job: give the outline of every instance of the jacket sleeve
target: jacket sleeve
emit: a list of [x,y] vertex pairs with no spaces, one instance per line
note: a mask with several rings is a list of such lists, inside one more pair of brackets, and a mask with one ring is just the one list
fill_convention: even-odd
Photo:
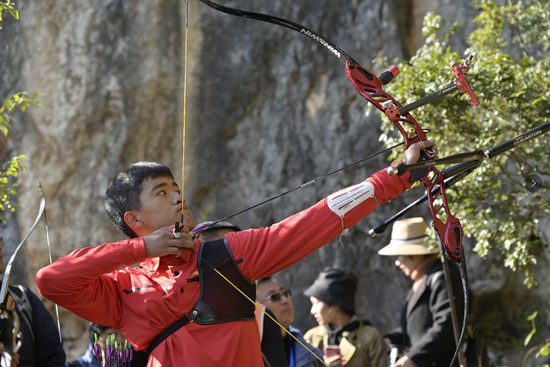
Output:
[[[430,292],[429,307],[433,324],[427,331],[422,338],[411,347],[407,354],[412,361],[418,366],[430,364],[440,359],[444,354],[448,353],[449,349],[455,345],[454,333],[452,323],[452,310],[447,291],[446,281],[444,276],[439,276],[430,286]],[[461,315],[463,311],[463,307],[460,295],[460,280],[458,274],[451,271],[451,281],[453,285],[453,295],[454,295],[457,314]],[[430,279],[425,280],[430,282]]]
[[59,333],[52,317],[38,297],[29,289],[26,287],[24,288],[32,308],[32,326],[35,339],[35,347],[34,351],[35,359],[35,366],[42,367],[50,366],[54,367],[58,366],[60,367],[65,365],[66,357],[60,338]]
[[382,336],[377,329],[376,332],[371,342],[367,345],[369,358],[371,367],[387,367],[387,358],[386,347]]
[[[372,212],[378,204],[386,202],[399,195],[411,187],[410,178],[410,173],[400,176],[389,176],[385,169],[364,180],[370,188],[364,199],[341,217],[329,205],[328,200],[324,199],[308,209],[293,215],[270,227],[250,230],[227,234],[226,237],[236,260],[243,258],[244,262],[239,266],[244,275],[251,280],[260,279],[274,274],[296,263],[331,241],[345,229],[349,229]],[[340,191],[330,196],[337,196],[341,192],[349,191],[359,184]]]
[[59,259],[50,265],[40,270],[35,278],[39,292],[46,298],[59,305],[70,310],[85,319],[101,325],[107,325],[116,329],[120,329],[121,307],[117,283],[123,287],[125,283],[130,281],[126,274],[115,270],[124,265],[133,265],[146,259],[144,244],[142,237],[113,243],[106,243],[100,246],[77,250]]

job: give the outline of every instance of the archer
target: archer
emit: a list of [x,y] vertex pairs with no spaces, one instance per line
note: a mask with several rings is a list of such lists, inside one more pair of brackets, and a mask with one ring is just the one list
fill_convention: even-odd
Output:
[[[223,240],[202,243],[188,234],[196,225],[169,168],[159,163],[138,162],[117,175],[106,190],[106,210],[112,222],[130,239],[74,251],[39,271],[36,279],[38,289],[43,296],[89,321],[120,330],[136,350],[149,350],[149,366],[237,366],[262,366],[259,332],[254,316],[254,306],[213,271],[211,266],[215,267],[244,293],[255,299],[255,280],[270,276],[294,264],[323,246],[371,213],[377,205],[393,199],[411,187],[410,173],[400,176],[389,176],[385,169],[358,184],[336,192],[309,208],[269,227],[226,234]],[[402,161],[407,165],[418,161],[422,145],[414,143],[405,151]],[[169,228],[182,217],[183,233],[172,233]],[[434,139],[422,143],[437,154]],[[141,262],[138,267],[118,269],[124,265],[132,265]]]

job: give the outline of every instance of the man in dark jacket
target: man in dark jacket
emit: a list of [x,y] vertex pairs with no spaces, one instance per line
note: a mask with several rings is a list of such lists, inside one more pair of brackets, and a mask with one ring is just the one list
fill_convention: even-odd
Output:
[[[453,315],[443,268],[436,251],[429,249],[426,232],[426,224],[422,218],[411,218],[395,222],[392,232],[391,243],[379,251],[379,255],[397,256],[395,264],[409,277],[414,281],[412,288],[407,297],[406,302],[402,309],[400,326],[384,336],[387,348],[392,344],[401,346],[405,348],[405,355],[396,362],[394,367],[450,366],[456,347],[452,322]],[[450,267],[450,275],[457,315],[463,315],[463,296],[461,290],[458,269],[454,265]],[[459,323],[463,319],[458,317]]]
[[[8,288],[10,293],[16,304],[16,310],[23,333],[23,342],[21,347],[17,352],[20,357],[18,367],[61,367],[65,365],[66,356],[60,338],[59,333],[51,316],[39,298],[27,287],[10,285]],[[0,261],[0,274],[4,273],[4,266],[3,261]],[[3,246],[3,241],[0,237],[0,254]]]

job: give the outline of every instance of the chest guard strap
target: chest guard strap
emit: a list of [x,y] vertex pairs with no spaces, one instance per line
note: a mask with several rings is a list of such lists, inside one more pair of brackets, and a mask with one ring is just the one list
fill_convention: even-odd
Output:
[[255,320],[255,305],[247,299],[212,268],[212,266],[251,299],[255,300],[256,292],[256,287],[254,282],[248,280],[240,271],[230,249],[226,239],[224,239],[203,243],[199,252],[198,266],[200,285],[200,296],[194,308],[200,314],[194,321],[202,325],[208,325],[232,321],[250,321]]

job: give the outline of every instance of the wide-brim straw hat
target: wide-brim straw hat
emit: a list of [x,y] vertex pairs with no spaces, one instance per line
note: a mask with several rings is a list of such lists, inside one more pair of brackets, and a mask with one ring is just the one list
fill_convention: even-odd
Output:
[[428,238],[426,231],[427,227],[424,219],[420,217],[410,218],[394,222],[392,231],[390,244],[381,249],[378,253],[380,255],[390,256],[409,255],[424,255],[437,253],[438,251],[434,249],[429,249]]

